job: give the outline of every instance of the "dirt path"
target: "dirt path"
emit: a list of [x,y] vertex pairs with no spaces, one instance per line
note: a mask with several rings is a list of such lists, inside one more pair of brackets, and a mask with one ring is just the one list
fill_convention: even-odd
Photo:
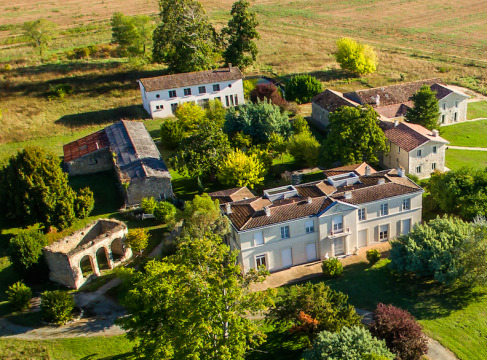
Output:
[[448,85],[448,87],[452,89],[463,93],[470,96],[470,98],[466,101],[469,102],[487,101],[487,96],[484,95],[467,88],[459,86],[453,85]]
[[454,146],[448,145],[448,149],[466,150],[475,151],[487,151],[487,148],[477,147],[472,147]]

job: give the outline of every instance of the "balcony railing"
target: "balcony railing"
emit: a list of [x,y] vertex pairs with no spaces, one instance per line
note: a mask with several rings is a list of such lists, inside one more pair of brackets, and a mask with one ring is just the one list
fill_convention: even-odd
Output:
[[329,237],[337,237],[350,234],[350,229],[348,228],[340,228],[342,229],[330,230]]

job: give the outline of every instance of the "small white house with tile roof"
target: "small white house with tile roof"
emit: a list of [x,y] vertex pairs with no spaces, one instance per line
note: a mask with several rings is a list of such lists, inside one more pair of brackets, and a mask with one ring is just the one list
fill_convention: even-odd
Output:
[[380,161],[383,166],[387,168],[396,168],[401,167],[405,169],[406,173],[416,175],[419,179],[427,178],[435,171],[445,171],[445,155],[446,145],[450,143],[440,136],[438,130],[429,130],[420,125],[404,122],[397,121],[381,121],[380,125],[386,137],[389,141],[389,145],[390,149],[388,153],[381,156]]
[[329,176],[326,180],[265,190],[262,196],[248,196],[252,193],[246,188],[231,189],[210,194],[211,197],[220,201],[222,210],[231,221],[232,229],[229,241],[231,248],[239,250],[239,259],[245,272],[253,268],[264,266],[271,272],[335,256],[340,257],[352,254],[363,247],[392,239],[400,235],[409,233],[413,226],[421,221],[422,201],[423,189],[407,178],[403,170],[389,170],[371,173],[367,175],[359,175],[353,171],[343,172],[339,169],[339,175]]
[[230,65],[228,68],[177,74],[142,79],[138,80],[144,108],[153,118],[161,118],[173,116],[178,105],[187,102],[193,102],[203,107],[210,100],[217,99],[221,101],[224,107],[232,107],[244,104],[243,80],[243,75],[239,69]]

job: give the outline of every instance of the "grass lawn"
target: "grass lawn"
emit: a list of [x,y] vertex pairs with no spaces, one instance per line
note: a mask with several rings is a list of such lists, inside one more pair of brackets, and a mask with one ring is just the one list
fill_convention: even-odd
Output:
[[455,146],[476,147],[487,147],[487,120],[480,120],[482,121],[467,122],[459,123],[454,125],[443,127],[441,129],[441,136],[450,141],[450,144]]
[[452,149],[447,149],[446,152],[446,166],[451,169],[455,170],[464,166],[470,166],[474,168],[483,169],[487,168],[487,152],[485,151],[458,150]]
[[123,336],[103,337],[98,337],[75,338],[39,341],[33,341],[9,339],[8,340],[0,339],[0,358],[8,360],[41,359],[54,359],[52,360],[77,359],[102,359],[107,360],[136,359],[132,352],[133,343],[128,340]]
[[486,118],[487,118],[487,101],[481,101],[477,102],[474,102],[468,103],[467,112],[467,119]]

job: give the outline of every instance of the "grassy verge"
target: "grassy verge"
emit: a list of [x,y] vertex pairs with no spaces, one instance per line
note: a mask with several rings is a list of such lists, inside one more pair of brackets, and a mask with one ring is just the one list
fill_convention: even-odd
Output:
[[448,126],[441,128],[441,135],[450,142],[450,144],[455,146],[478,147],[487,147],[487,120],[482,120],[480,121],[459,123],[454,125]]
[[11,360],[38,359],[50,359],[55,360],[74,359],[102,359],[106,360],[125,359],[134,359],[132,351],[133,343],[128,340],[123,336],[114,336],[112,337],[89,337],[36,341],[19,340],[11,339],[6,340],[0,339],[0,358]]
[[472,102],[468,104],[467,117],[467,119],[486,118],[487,118],[487,101],[481,101],[477,102]]
[[448,149],[446,152],[446,166],[451,169],[455,170],[463,166],[470,166],[474,168],[483,169],[487,168],[487,152],[485,151],[458,150],[452,149]]

